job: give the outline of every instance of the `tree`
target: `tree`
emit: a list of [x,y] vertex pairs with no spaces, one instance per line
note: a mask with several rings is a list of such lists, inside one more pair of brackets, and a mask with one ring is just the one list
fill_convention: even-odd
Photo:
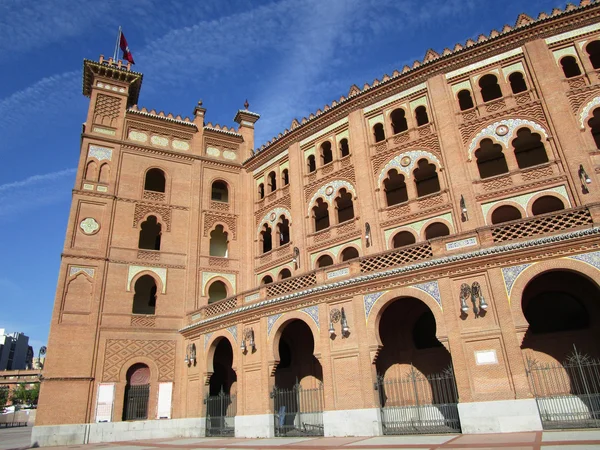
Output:
[[11,399],[14,405],[33,405],[37,404],[39,393],[39,383],[34,384],[34,385],[31,389],[27,389],[27,385],[21,382],[13,392]]
[[0,412],[3,411],[4,407],[5,407],[8,400],[9,394],[9,390],[8,386],[0,386]]

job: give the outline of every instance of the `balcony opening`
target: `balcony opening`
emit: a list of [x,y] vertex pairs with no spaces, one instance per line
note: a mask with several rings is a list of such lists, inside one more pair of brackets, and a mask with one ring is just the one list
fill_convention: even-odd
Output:
[[472,96],[470,91],[465,89],[458,92],[457,97],[458,97],[459,107],[461,111],[464,111],[470,109],[474,107],[474,104]]
[[413,173],[414,175],[418,198],[435,193],[440,191],[440,184],[435,164],[430,164],[426,159],[421,159],[418,163],[416,168]]
[[435,222],[428,226],[425,230],[425,238],[428,240],[436,238],[451,235],[448,226],[443,223],[439,222]]
[[484,102],[488,102],[502,97],[502,92],[500,87],[496,76],[492,74],[487,74],[482,77],[479,81],[479,85],[481,89],[482,98]]
[[483,179],[503,174],[508,173],[508,167],[502,146],[498,144],[494,144],[491,139],[483,139],[480,143],[480,147],[475,151],[475,155],[480,178]]
[[416,243],[415,236],[411,233],[407,231],[402,231],[398,233],[393,237],[393,248],[399,248],[411,245]]
[[533,203],[532,208],[532,212],[534,216],[553,212],[562,210],[565,208],[562,200],[554,196],[541,196]]
[[388,173],[388,177],[384,181],[384,190],[388,207],[408,201],[408,194],[404,175],[398,173],[397,169],[391,169]]
[[404,109],[399,108],[392,111],[390,117],[392,124],[393,133],[396,134],[401,133],[408,130],[408,126]]
[[283,280],[289,278],[291,278],[292,275],[290,269],[284,268],[284,269],[280,271],[278,278],[279,280]]
[[492,224],[498,224],[520,219],[522,218],[522,214],[516,207],[509,205],[504,205],[495,209],[492,214],[491,219]]
[[289,221],[283,214],[279,219],[278,225],[277,226],[277,230],[279,238],[279,245],[281,246],[290,243],[290,232]]
[[217,225],[214,230],[210,233],[210,237],[209,256],[228,257],[228,238],[227,234],[224,230],[223,225]]
[[600,108],[596,108],[593,112],[593,117],[587,122],[591,130],[592,136],[594,140],[597,149],[600,149]]
[[566,78],[570,78],[580,76],[582,73],[578,63],[574,56],[564,56],[560,61],[561,66],[564,74]]
[[589,56],[590,63],[594,69],[600,69],[600,41],[596,40],[591,42],[586,46],[586,50]]
[[513,72],[509,77],[509,81],[511,88],[513,94],[517,94],[523,92],[527,90],[527,86],[523,74],[519,72]]
[[334,263],[332,257],[328,255],[324,255],[317,259],[316,266],[317,268],[321,268],[333,265]]
[[425,106],[420,106],[415,109],[415,115],[417,123],[417,126],[422,126],[429,123],[429,120],[426,108]]
[[140,227],[141,229],[139,234],[138,249],[156,250],[160,250],[161,242],[161,224],[157,220],[156,216],[148,216],[147,220],[142,223]]
[[221,181],[216,181],[212,183],[211,196],[211,200],[223,202],[228,203],[228,189],[227,184]]
[[354,218],[354,210],[353,205],[352,194],[346,191],[343,187],[339,192],[339,194],[335,201],[336,203],[338,218],[338,223],[346,222]]
[[270,193],[274,192],[277,188],[276,173],[273,171],[268,174],[268,181],[269,191]]
[[375,142],[380,142],[385,140],[385,134],[383,125],[381,123],[377,123],[373,126],[373,130]]
[[316,163],[315,156],[313,155],[309,155],[307,159],[307,168],[309,173],[312,173],[316,171]]
[[224,299],[228,297],[227,289],[225,283],[219,280],[215,280],[210,286],[208,290],[208,294],[209,296],[208,301],[208,305]]
[[153,169],[148,170],[145,177],[144,190],[164,193],[166,181],[165,180],[165,175],[163,171],[154,167]]
[[328,206],[327,202],[323,201],[324,200],[320,198],[316,200],[316,204],[313,208],[313,213],[315,228],[315,232],[323,230],[329,227],[330,225]]
[[541,164],[547,163],[549,160],[544,145],[541,141],[541,136],[537,133],[533,133],[527,128],[523,128],[517,131],[517,138],[513,140],[514,151],[518,166],[521,169],[535,166]]
[[328,141],[323,142],[323,143],[320,148],[321,152],[321,161],[322,165],[324,165],[328,164],[333,161],[333,155],[331,143]]
[[357,249],[353,247],[348,247],[342,251],[341,257],[341,261],[343,262],[358,258],[359,257],[359,253]]
[[348,145],[348,140],[344,138],[344,139],[341,140],[339,145],[340,147],[341,158],[348,156],[350,154],[349,143]]
[[153,277],[149,275],[144,275],[136,281],[134,288],[134,292],[132,312],[134,314],[142,314],[153,315],[155,314],[157,289],[156,283]]
[[265,223],[260,234],[261,245],[262,253],[266,253],[272,250],[272,229],[266,224]]

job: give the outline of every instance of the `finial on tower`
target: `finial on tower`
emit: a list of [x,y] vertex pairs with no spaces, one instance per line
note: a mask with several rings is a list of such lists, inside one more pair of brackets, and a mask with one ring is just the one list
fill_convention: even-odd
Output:
[[248,110],[249,106],[250,106],[248,101],[246,98],[244,105],[244,109],[247,110]]

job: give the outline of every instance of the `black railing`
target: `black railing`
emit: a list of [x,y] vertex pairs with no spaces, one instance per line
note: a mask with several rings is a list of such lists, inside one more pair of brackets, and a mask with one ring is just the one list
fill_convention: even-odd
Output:
[[274,402],[275,436],[279,437],[286,436],[324,436],[323,416],[324,402],[323,385],[312,389],[304,389],[298,382],[292,389],[280,389],[275,387],[270,395]]
[[206,436],[234,436],[235,432],[235,428],[234,424],[237,408],[236,395],[226,394],[222,388],[219,394],[213,396],[207,395],[204,402],[206,406]]
[[385,379],[380,375],[374,387],[378,391],[382,415],[383,433],[387,435],[410,434],[454,433],[461,431],[457,405],[458,399],[454,374],[451,367],[440,373],[425,376],[412,367],[405,376],[394,379]]
[[123,410],[123,421],[132,420],[144,420],[148,418],[148,413],[147,415],[150,384],[144,385],[127,385],[125,389],[125,402]]

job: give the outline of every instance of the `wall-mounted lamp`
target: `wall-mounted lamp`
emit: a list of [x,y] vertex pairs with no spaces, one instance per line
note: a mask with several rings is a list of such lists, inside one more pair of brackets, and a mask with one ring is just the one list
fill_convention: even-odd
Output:
[[461,310],[466,316],[467,312],[468,314],[469,308],[466,301],[471,295],[471,288],[468,284],[464,283],[461,285],[460,292]]
[[[242,335],[242,340],[240,348],[241,348],[242,352],[242,353],[246,354],[247,350],[247,346],[251,349],[251,352],[254,352],[256,350],[255,343],[253,327],[248,329],[245,329]],[[246,341],[248,341],[248,346],[247,344],[246,346]]]
[[295,270],[299,269],[300,265],[300,258],[299,260],[300,252],[298,248],[299,247],[294,247],[293,252],[293,261],[295,268]]
[[188,344],[186,348],[186,353],[184,361],[188,366],[195,365],[196,361],[196,347],[194,343],[190,344]]
[[459,203],[461,211],[461,217],[463,221],[468,221],[468,211],[467,209],[465,200],[463,195],[461,194],[460,200]]
[[461,311],[465,316],[468,314],[469,308],[467,300],[469,297],[473,305],[473,310],[475,314],[475,317],[483,316],[488,308],[488,305],[484,297],[480,284],[474,281],[470,287],[467,283],[462,283],[460,290]]
[[371,245],[371,228],[369,223],[367,221],[365,224],[365,233],[366,247],[370,247]]
[[332,324],[340,322],[341,328],[341,334],[342,338],[348,337],[349,333],[349,328],[345,312],[343,306],[340,310],[335,308],[330,311],[330,315],[329,334],[331,339],[335,339],[336,335],[334,325]]
[[589,191],[587,185],[591,184],[592,180],[591,179],[586,172],[582,164],[581,163],[578,171],[578,175],[580,179],[582,189],[583,193],[588,193]]

